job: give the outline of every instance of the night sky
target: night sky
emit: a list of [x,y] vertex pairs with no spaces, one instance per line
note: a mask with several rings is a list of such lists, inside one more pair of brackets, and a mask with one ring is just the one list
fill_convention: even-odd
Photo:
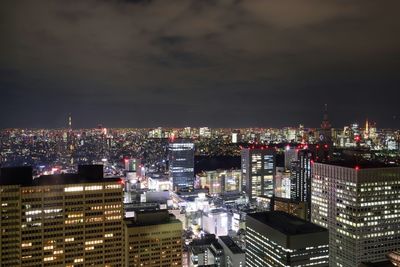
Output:
[[146,0],[116,1],[108,0],[25,0],[0,0],[0,128],[17,127],[62,127],[66,125],[68,113],[72,112],[74,127],[94,127],[101,123],[107,127],[203,126],[218,127],[268,127],[297,126],[300,122],[309,127],[319,127],[324,104],[328,102],[333,126],[338,127],[357,121],[362,122],[368,117],[380,127],[400,128],[400,0],[357,0],[353,1],[331,0]]

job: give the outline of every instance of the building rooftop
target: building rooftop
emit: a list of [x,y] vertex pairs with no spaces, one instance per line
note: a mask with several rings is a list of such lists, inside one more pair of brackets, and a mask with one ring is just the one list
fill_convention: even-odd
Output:
[[234,254],[244,254],[244,251],[233,241],[231,237],[227,236],[222,236],[218,238],[230,249],[230,251]]
[[192,240],[192,241],[189,245],[191,248],[196,247],[212,246],[211,245],[211,244],[217,241],[216,238],[217,237],[213,234],[206,234],[205,236],[200,239],[196,239]]
[[26,187],[31,186],[57,185],[68,184],[90,183],[103,182],[116,182],[122,180],[119,178],[108,178],[104,179],[103,174],[103,165],[79,165],[77,174],[70,174],[48,175],[41,176],[37,178],[33,178],[33,172],[32,167],[24,167],[2,168],[0,171],[0,185],[18,185]]
[[131,218],[127,219],[124,220],[128,228],[129,227],[134,227],[147,226],[163,224],[177,223],[181,222],[177,219],[176,219],[174,215],[170,214],[167,210],[147,210],[145,211],[139,211],[135,212],[135,218]]
[[265,212],[249,214],[247,216],[252,218],[286,235],[296,235],[314,233],[321,232],[325,232],[328,230],[319,226],[294,216],[281,211],[274,211],[272,212]]
[[363,160],[348,159],[344,160],[334,160],[326,162],[316,162],[319,163],[349,168],[360,169],[365,169],[384,168],[388,168],[399,167],[399,165],[398,164],[394,164],[381,161],[367,160]]

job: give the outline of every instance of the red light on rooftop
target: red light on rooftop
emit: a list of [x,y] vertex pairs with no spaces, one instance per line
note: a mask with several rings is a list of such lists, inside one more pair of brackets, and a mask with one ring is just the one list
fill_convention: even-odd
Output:
[[358,171],[360,170],[360,167],[359,166],[355,166],[355,170]]
[[326,144],[324,146],[326,150],[328,147],[328,145]]

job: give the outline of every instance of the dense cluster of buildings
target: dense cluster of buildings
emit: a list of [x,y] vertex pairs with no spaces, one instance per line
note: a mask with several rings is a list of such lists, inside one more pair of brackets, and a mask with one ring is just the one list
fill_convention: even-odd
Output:
[[[363,129],[354,124],[340,132],[332,128],[326,113],[320,129],[288,128],[279,130],[267,129],[213,129],[207,128],[116,130],[108,130],[101,127],[94,130],[29,131],[7,130],[1,132],[0,213],[0,266],[232,266],[236,267],[289,266],[395,266],[399,261],[400,239],[400,172],[398,152],[398,131],[379,131],[369,121]],[[241,158],[236,168],[198,170],[197,155],[227,154]],[[40,167],[10,167],[10,165],[28,165],[43,161],[55,163]]]

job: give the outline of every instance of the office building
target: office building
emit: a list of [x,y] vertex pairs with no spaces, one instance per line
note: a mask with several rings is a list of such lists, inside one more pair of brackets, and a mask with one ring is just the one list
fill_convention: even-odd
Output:
[[218,237],[219,236],[224,236],[228,235],[228,214],[227,210],[223,209],[215,209],[204,213],[202,216],[203,227],[202,227],[205,232],[209,234],[213,234]]
[[169,170],[170,178],[172,183],[173,189],[177,191],[181,189],[193,188],[194,184],[194,145],[191,141],[184,139],[171,139],[169,145]]
[[210,171],[204,172],[199,175],[201,183],[201,187],[209,189],[209,194],[214,196],[222,194],[228,192],[239,192],[241,183],[241,170],[234,171],[236,170],[229,171],[225,170],[218,170],[214,171]]
[[270,210],[273,211],[282,211],[297,217],[304,220],[308,220],[308,206],[306,202],[297,201],[295,200],[277,197],[272,197],[270,203]]
[[123,187],[120,179],[103,179],[103,166],[80,166],[77,174],[43,176],[32,180],[32,168],[7,168],[1,169],[0,185],[0,215],[1,232],[0,237],[0,266],[27,266],[31,267],[48,266],[123,266],[123,226],[123,207],[122,203],[123,195]]
[[290,172],[290,168],[286,170],[284,167],[276,167],[275,182],[275,188],[274,192],[276,196],[286,198],[290,198],[291,193],[290,182],[291,173]]
[[315,163],[313,167],[312,184],[312,222],[329,229],[330,241],[330,266],[340,266],[344,267],[357,266],[362,262],[373,262],[385,260],[386,254],[400,248],[400,168],[376,165],[369,162],[361,162],[355,163],[342,161],[328,164],[320,163]]
[[217,267],[224,267],[226,266],[224,260],[224,251],[220,243],[216,242],[213,242],[209,248],[207,250],[207,257],[208,259],[207,264],[208,266]]
[[[307,205],[307,209],[310,210],[311,208],[311,170],[313,158],[313,153],[309,150],[299,150],[297,155],[298,160],[291,162],[291,180],[290,184],[291,188],[290,191],[291,195],[291,199],[295,201],[305,202]],[[307,219],[310,220],[311,215],[310,212],[307,216]]]
[[246,266],[253,267],[264,267],[269,266],[273,267],[284,266],[328,266],[329,249],[328,248],[329,237],[327,229],[316,225],[283,212],[273,211],[275,212],[268,212],[248,214],[246,218]]
[[290,170],[291,168],[291,163],[298,160],[298,149],[296,148],[292,148],[289,146],[287,146],[284,152],[285,167],[284,165],[285,170]]
[[149,267],[162,266],[182,266],[182,223],[178,220],[166,210],[135,212],[135,218],[124,220],[125,236],[125,258],[126,266],[133,267],[145,266]]
[[243,188],[251,200],[255,199],[258,196],[272,196],[274,193],[274,183],[276,160],[276,150],[262,147],[260,148],[248,148],[242,149],[241,153],[242,173],[242,184],[243,182],[242,190]]
[[[215,235],[210,234],[206,234],[204,237],[203,235],[201,239],[195,239],[190,243],[188,247],[189,249],[189,266],[192,267],[203,266],[207,266],[209,265],[209,261],[214,262],[215,260],[214,255],[209,255],[209,252],[214,249],[211,248],[213,244],[218,243],[218,242],[215,237]],[[220,257],[217,259],[220,260]]]
[[224,256],[223,262],[226,264],[223,266],[230,267],[244,267],[246,266],[245,253],[232,239],[231,237],[227,236],[222,236],[218,238],[218,241],[222,247],[223,251],[223,258]]
[[139,170],[140,166],[140,160],[133,158],[127,158],[124,160],[125,170],[128,172],[137,172]]

